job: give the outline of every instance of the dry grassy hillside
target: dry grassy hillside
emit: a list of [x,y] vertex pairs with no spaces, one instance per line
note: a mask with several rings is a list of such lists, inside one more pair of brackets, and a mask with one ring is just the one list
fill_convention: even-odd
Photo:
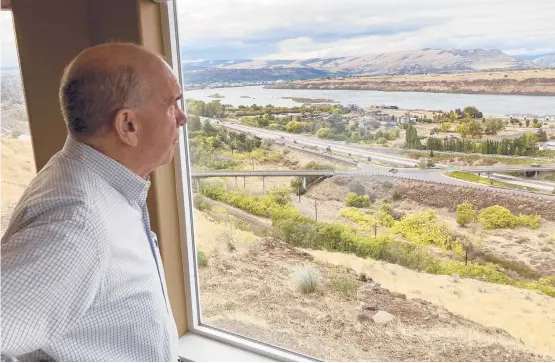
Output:
[[551,69],[543,70],[506,71],[490,72],[480,72],[456,74],[434,74],[387,76],[370,76],[342,78],[299,81],[279,83],[266,87],[284,89],[323,89],[356,90],[401,91],[454,93],[501,94],[542,95],[555,95],[555,70]]
[[21,140],[1,137],[1,189],[2,211],[1,228],[2,234],[6,227],[14,207],[24,191],[26,187],[36,173],[31,142],[27,140]]

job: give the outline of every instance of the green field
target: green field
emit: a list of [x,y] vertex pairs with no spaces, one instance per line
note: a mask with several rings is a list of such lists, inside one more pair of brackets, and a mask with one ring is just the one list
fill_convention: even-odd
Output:
[[490,181],[487,177],[482,177],[470,172],[455,171],[445,173],[445,175],[453,178],[476,183],[488,185],[496,187],[518,190],[524,190],[539,193],[540,191],[535,188],[523,186],[492,180]]

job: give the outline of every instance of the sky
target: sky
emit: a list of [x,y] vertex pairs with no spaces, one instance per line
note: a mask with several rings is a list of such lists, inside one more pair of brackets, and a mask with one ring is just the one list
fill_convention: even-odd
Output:
[[[428,48],[443,49],[471,49],[475,48],[498,49],[512,55],[535,55],[555,52],[555,0],[328,0],[177,0],[179,36],[183,60],[262,59],[305,59],[319,57],[336,57]],[[3,10],[1,14],[0,35],[0,60],[2,68],[17,66],[17,59],[11,14]]]

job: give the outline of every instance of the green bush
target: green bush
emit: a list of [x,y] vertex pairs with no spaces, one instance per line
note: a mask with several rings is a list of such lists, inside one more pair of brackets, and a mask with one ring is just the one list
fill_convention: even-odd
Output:
[[393,188],[393,186],[394,186],[392,182],[388,181],[386,181],[382,184],[384,188],[389,189]]
[[404,195],[397,189],[393,191],[392,196],[392,200],[394,201],[398,201],[404,198]]
[[517,226],[526,226],[534,229],[539,227],[541,218],[539,215],[528,215],[520,214],[517,216],[513,215],[508,209],[498,205],[494,205],[486,208],[481,211],[478,217],[479,220],[484,223],[486,229],[507,228],[514,228]]
[[198,267],[206,267],[208,264],[208,258],[204,252],[202,250],[198,249],[197,250],[197,261]]
[[486,229],[509,228],[515,228],[517,224],[517,219],[509,210],[504,207],[498,205],[494,205],[486,208],[481,211],[478,217],[479,221],[483,222]]
[[526,226],[535,229],[539,228],[541,218],[540,215],[528,215],[520,214],[516,217],[517,219],[517,225],[522,226]]
[[331,287],[342,296],[346,299],[350,300],[352,299],[356,299],[357,295],[357,284],[356,280],[354,276],[346,275],[347,276],[343,275],[339,276],[335,276],[330,282]]
[[472,204],[472,203],[468,202],[465,202],[458,205],[456,211],[456,219],[458,224],[462,226],[464,226],[476,220],[476,213]]
[[[536,281],[516,281],[507,276],[505,268],[513,270],[525,277],[533,277],[532,273],[515,262],[498,260],[484,264],[473,262],[467,264],[457,261],[447,261],[439,259],[428,252],[424,245],[432,244],[445,248],[454,250],[461,245],[451,236],[443,223],[438,220],[433,210],[407,216],[396,223],[390,214],[391,208],[385,203],[376,217],[383,224],[390,226],[392,231],[406,237],[410,243],[395,240],[392,236],[385,234],[369,237],[362,237],[351,228],[342,224],[317,222],[311,218],[302,215],[295,209],[291,207],[290,202],[283,198],[284,193],[277,192],[263,197],[254,197],[234,191],[227,191],[216,185],[208,185],[203,188],[203,194],[209,197],[237,207],[255,214],[271,217],[279,238],[285,242],[302,247],[349,253],[353,253],[360,257],[382,260],[416,270],[436,274],[450,275],[456,273],[463,277],[479,278],[490,282],[504,284],[526,289],[540,291],[555,298],[554,276]],[[313,273],[307,273],[307,278],[300,279],[298,285],[301,290],[309,292],[315,290],[319,283],[319,278],[315,279]],[[373,217],[351,208],[345,216],[365,222]],[[206,266],[208,262],[205,254],[198,250],[197,255],[199,266]],[[482,219],[489,221],[492,210],[486,208]],[[500,214],[493,208],[494,215]]]
[[349,192],[346,197],[346,201],[345,202],[348,207],[353,207],[362,208],[369,207],[370,203],[369,197],[367,195],[359,196],[353,192]]
[[349,190],[357,195],[363,195],[365,192],[365,188],[360,181],[357,180],[349,185]]
[[392,231],[405,237],[410,241],[416,244],[421,245],[433,244],[444,249],[452,249],[458,244],[452,236],[444,223],[438,219],[435,213],[432,209],[428,209],[427,211],[415,213],[404,217],[392,227]]
[[320,285],[320,277],[318,273],[314,268],[310,267],[307,267],[297,270],[294,277],[296,288],[303,294],[307,294],[315,292]]
[[195,208],[201,211],[205,210],[210,207],[209,206],[208,201],[207,203],[206,198],[201,195],[197,195],[199,194],[195,195],[193,202]]

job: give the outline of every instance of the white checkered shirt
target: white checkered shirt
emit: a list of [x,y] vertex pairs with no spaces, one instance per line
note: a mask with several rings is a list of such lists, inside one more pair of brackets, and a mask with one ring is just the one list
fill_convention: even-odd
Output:
[[150,182],[140,177],[105,155],[69,137],[62,151],[58,152],[29,185],[14,212],[8,228],[1,242],[1,348],[3,359],[74,361],[177,361],[177,332],[168,300],[164,274],[155,234],[151,230],[146,204],[146,197]]

